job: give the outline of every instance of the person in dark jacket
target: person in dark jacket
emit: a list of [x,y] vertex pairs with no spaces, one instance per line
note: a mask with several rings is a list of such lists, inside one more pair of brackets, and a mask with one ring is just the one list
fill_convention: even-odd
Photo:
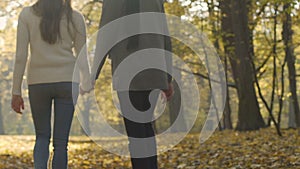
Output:
[[[127,89],[124,89],[124,81],[122,81],[122,77],[113,78],[113,89],[117,91],[120,103],[121,110],[124,120],[126,131],[129,138],[129,148],[131,159],[133,169],[158,169],[157,160],[155,133],[151,122],[156,101],[161,90],[168,100],[169,100],[173,94],[173,87],[171,84],[172,79],[171,75],[164,71],[156,69],[148,69],[140,72],[132,79]],[[114,76],[118,68],[130,55],[142,50],[149,49],[161,49],[171,52],[171,42],[170,37],[164,35],[148,34],[140,34],[125,39],[116,44],[110,49],[104,49],[108,51],[105,55],[104,59],[98,56],[97,55],[97,48],[93,67],[92,68],[92,78],[97,78],[104,63],[105,59],[108,54],[112,64],[112,72]],[[102,15],[100,23],[100,29],[114,21],[128,15],[149,12],[164,13],[163,0],[103,0]],[[157,63],[165,63],[166,69],[171,70],[172,61],[170,57],[162,56],[158,58]],[[143,121],[136,121],[126,116],[141,112],[147,112]],[[115,32],[115,36],[118,36],[119,30],[123,31],[123,25],[113,28]],[[99,37],[103,42],[109,41],[109,38],[119,38],[117,37],[107,36],[101,37]],[[138,58],[131,65],[127,65],[128,70],[140,63]],[[136,138],[149,138],[148,142],[143,143],[136,141]],[[105,48],[103,43],[97,43],[98,50]],[[150,156],[144,156],[139,153],[144,152],[152,152]],[[160,20],[154,21],[151,24],[161,25]],[[136,113],[128,104],[128,99],[136,111]],[[135,26],[138,30],[140,25],[138,19]],[[152,92],[154,97],[152,101],[148,99]],[[108,40],[100,38],[108,38]],[[103,34],[106,34],[104,30]]]

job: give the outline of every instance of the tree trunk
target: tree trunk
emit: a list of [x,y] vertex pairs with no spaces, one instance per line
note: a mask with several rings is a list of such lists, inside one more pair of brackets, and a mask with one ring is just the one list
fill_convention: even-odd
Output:
[[[223,119],[224,129],[229,129],[229,130],[233,129],[231,117],[231,109],[230,105],[229,100],[228,100],[226,102],[225,108],[224,115]],[[229,99],[229,97],[227,97],[228,99]]]
[[[225,129],[231,129],[229,130],[233,129],[231,115],[230,99],[230,95],[229,88],[227,85],[227,92],[226,92],[227,94],[225,107],[223,120],[224,128]],[[228,60],[226,55],[225,57],[225,77],[227,82],[228,80],[228,62],[227,64]]]
[[257,130],[263,127],[265,127],[265,123],[261,115],[258,103],[255,89],[254,84],[255,69],[251,65],[251,58],[253,53],[251,43],[251,35],[248,22],[249,19],[248,14],[248,9],[249,7],[248,0],[238,0],[240,1],[231,0],[230,2],[222,0],[220,5],[223,10],[223,27],[225,35],[223,35],[227,41],[226,45],[228,45],[227,47],[234,50],[229,52],[234,57],[230,57],[230,61],[233,72],[233,76],[237,85],[239,102],[238,109],[238,123],[236,129],[242,131],[253,130]]
[[290,96],[289,98],[289,104],[288,102],[289,107],[289,111],[288,115],[289,113],[288,120],[288,128],[297,128],[296,122],[295,120],[295,116],[294,105],[292,101],[290,100],[292,100]]
[[[233,129],[231,115],[230,97],[230,93],[229,88],[227,85],[226,92],[227,93],[225,106],[224,113],[223,121],[224,129],[231,129],[229,130]],[[228,57],[229,56],[225,55],[224,64],[225,64],[225,77],[227,83],[228,81]],[[226,50],[228,50],[227,48]]]
[[[221,34],[221,29],[220,25],[221,17],[218,17],[221,15],[217,14],[221,12],[220,11],[216,11],[217,4],[215,0],[211,0],[210,2],[208,1],[206,2],[208,6],[209,17],[212,35],[213,37],[213,42],[214,46],[219,54],[221,53],[220,39],[219,38]],[[220,121],[219,126],[219,130],[228,129],[232,129],[231,116],[231,110],[229,102],[229,98],[228,94],[229,94],[228,86],[227,85],[226,94],[224,91],[223,95],[227,94],[227,97],[224,98],[225,106],[225,108],[223,114],[223,126],[222,125],[221,120],[218,121]],[[222,79],[222,81],[226,81],[227,83],[227,63],[224,64],[226,64],[225,67],[226,67],[225,72],[225,77],[221,77]],[[218,66],[219,68],[217,69],[221,70],[221,68],[219,64]],[[225,62],[227,61],[226,58],[228,56],[224,56],[225,58]],[[218,117],[218,118],[222,118],[222,117]]]
[[2,109],[2,103],[0,100],[0,135],[4,135],[5,133],[3,120]]
[[[221,0],[220,2],[221,14],[222,18],[221,19],[221,28],[223,33],[221,34],[223,43],[224,45],[225,61],[226,81],[228,81],[228,59],[233,58],[234,54],[234,51],[232,47],[234,46],[234,42],[233,33],[231,26],[230,4],[231,3],[225,0]],[[231,112],[229,90],[227,87],[227,98],[225,108],[223,121],[225,130],[226,129],[233,129],[231,117]]]
[[282,31],[285,48],[285,52],[287,60],[288,70],[289,74],[289,78],[291,97],[291,104],[292,104],[295,115],[295,121],[297,125],[298,129],[300,126],[300,113],[298,101],[297,92],[296,72],[295,65],[295,58],[293,46],[293,39],[292,22],[292,18],[290,12],[289,12],[291,7],[289,3],[285,3],[284,8],[285,16],[283,22],[283,33]]

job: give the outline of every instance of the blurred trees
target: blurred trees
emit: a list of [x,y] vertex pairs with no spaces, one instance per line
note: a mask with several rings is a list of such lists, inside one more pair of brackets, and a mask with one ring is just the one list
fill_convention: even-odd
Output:
[[[232,104],[227,104],[224,115],[223,128],[231,128],[231,121],[230,123],[231,111],[230,106],[232,106],[238,115],[236,128],[239,130],[254,130],[266,126],[263,117],[270,117],[268,124],[274,124],[278,127],[280,127],[282,111],[289,112],[286,108],[289,95],[293,95],[292,92],[285,93],[286,84],[287,78],[285,78],[286,71],[284,41],[284,37],[279,33],[283,30],[279,29],[285,24],[278,19],[283,17],[283,13],[287,13],[291,20],[300,20],[297,11],[299,4],[295,1],[256,1],[246,0],[242,1],[206,0],[197,0],[186,2],[173,0],[169,3],[181,6],[173,9],[166,8],[170,11],[177,11],[175,14],[181,16],[190,17],[189,19],[206,33],[210,35],[211,39],[224,62],[225,68],[228,72],[228,86],[232,87],[231,85],[234,79],[237,95],[237,100],[233,100],[238,104],[238,109]],[[294,63],[290,63],[296,67],[292,70],[294,78],[289,84],[296,87],[296,71],[299,67],[294,56]],[[234,99],[235,92],[229,89],[228,91],[230,99]],[[298,24],[293,24],[289,23],[290,33],[290,37],[293,28],[296,28]],[[295,46],[291,40],[288,44],[290,51]],[[284,7],[286,3],[293,4],[288,9]],[[198,4],[198,12],[193,11]],[[294,88],[294,96],[298,95]],[[230,66],[226,66],[229,59]],[[293,104],[297,97],[293,97]],[[178,11],[184,6],[184,10]],[[297,103],[292,105],[299,105]]]
[[291,104],[293,108],[295,115],[295,121],[297,125],[297,127],[300,127],[300,112],[298,98],[297,91],[297,87],[296,74],[297,76],[295,64],[296,60],[296,57],[294,53],[293,35],[293,31],[292,27],[294,22],[292,20],[292,11],[293,7],[295,4],[294,2],[290,0],[286,0],[283,5],[284,16],[283,17],[283,29],[282,33],[285,50],[286,59],[288,66],[289,79],[291,98]]
[[[228,98],[223,119],[220,125],[220,129],[230,129],[234,127],[239,130],[255,130],[265,126],[265,122],[270,125],[277,124],[282,127],[287,127],[289,108],[289,101],[295,116],[294,120],[298,119],[298,127],[300,119],[298,98],[299,94],[297,90],[299,74],[300,36],[299,37],[300,27],[299,3],[295,0],[261,0],[257,1],[249,0],[193,0],[189,1],[179,0],[168,0],[165,4],[167,13],[175,15],[191,22],[208,36],[216,48],[225,67],[228,84]],[[17,16],[24,5],[32,4],[35,0],[14,1],[2,0],[0,4],[0,23],[5,26],[0,32],[0,88],[1,92],[0,105],[0,133],[15,134],[20,133],[33,134],[33,128],[28,104],[24,117],[19,117],[10,111],[10,93],[13,59],[15,47],[15,38]],[[199,116],[193,132],[200,131],[209,109],[210,90],[207,71],[201,62],[189,48],[180,42],[173,39],[174,53],[184,60],[192,70],[198,81],[201,98]],[[110,83],[111,79],[109,61],[108,61],[97,83],[97,101],[104,105],[101,111],[112,126],[119,129],[122,124],[122,119],[117,111],[113,108],[115,104],[111,101],[111,88]],[[101,13],[101,0],[76,0],[73,5],[84,13],[87,22],[89,37],[97,31]],[[97,123],[97,108],[88,106],[84,108],[88,118],[84,123],[89,124],[92,132],[93,124]],[[156,126],[161,130],[170,125],[177,115],[167,114],[157,121]],[[71,134],[82,134],[82,130],[78,121],[74,120]],[[186,76],[186,72],[181,73],[182,77]],[[24,90],[24,97],[26,97],[26,90]],[[190,111],[187,107],[184,111]]]
[[[223,34],[226,45],[225,46],[225,50],[232,54],[229,60],[231,64],[233,77],[234,77],[237,88],[238,98],[239,98],[238,117],[237,130],[255,130],[264,127],[264,122],[261,115],[255,90],[254,85],[255,68],[251,65],[251,61],[253,56],[252,46],[251,31],[249,24],[249,17],[250,11],[252,7],[250,1],[244,0],[239,1],[221,1],[221,7],[223,7],[222,17],[223,17]],[[230,51],[231,48],[234,51]]]

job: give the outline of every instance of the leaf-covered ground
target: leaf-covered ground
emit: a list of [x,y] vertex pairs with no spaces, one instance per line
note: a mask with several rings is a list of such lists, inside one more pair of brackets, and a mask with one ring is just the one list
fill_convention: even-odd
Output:
[[[205,168],[209,169],[228,168],[236,169],[253,168],[300,168],[300,138],[295,130],[284,130],[282,138],[278,137],[273,129],[265,129],[258,131],[241,133],[233,131],[216,132],[208,141],[200,145],[198,139],[198,135],[188,135],[181,143],[171,150],[163,154],[159,155],[159,164],[161,169],[174,169],[179,168],[188,169]],[[74,169],[130,169],[130,159],[111,154],[101,149],[94,143],[83,137],[72,137],[69,147],[69,168]],[[28,169],[33,168],[32,159],[32,149],[34,141],[34,137],[30,136],[0,136],[0,169]]]

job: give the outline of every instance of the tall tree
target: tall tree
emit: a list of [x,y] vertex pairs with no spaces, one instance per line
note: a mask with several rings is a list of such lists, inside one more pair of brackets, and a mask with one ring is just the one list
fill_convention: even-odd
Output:
[[[231,22],[230,8],[230,4],[228,1],[224,0],[220,0],[221,18],[221,26],[222,32],[221,34],[224,47],[225,61],[226,80],[228,81],[228,60],[234,56],[234,51],[232,47],[234,46],[233,29],[232,31]],[[230,100],[229,92],[229,88],[227,88],[227,98],[225,108],[223,123],[224,123],[224,128],[227,129],[231,129],[233,128],[231,118],[231,110],[230,103],[229,98]]]
[[251,64],[251,58],[253,54],[253,46],[251,37],[252,33],[249,27],[249,16],[250,0],[238,0],[240,1],[232,0],[229,1],[221,0],[220,5],[222,12],[222,20],[223,38],[225,42],[225,48],[231,56],[230,58],[230,62],[232,69],[233,76],[237,86],[237,90],[239,102],[238,109],[238,123],[236,129],[241,131],[252,130],[256,130],[261,128],[265,126],[265,123],[261,115],[260,110],[258,103],[255,89],[254,84],[255,68]]
[[289,74],[289,78],[291,97],[291,101],[295,115],[295,119],[298,129],[300,126],[300,113],[298,100],[297,93],[297,87],[296,74],[295,61],[296,59],[294,54],[293,41],[292,19],[291,12],[292,7],[290,1],[286,1],[283,8],[284,10],[283,29],[283,30],[282,34],[285,47],[285,52],[287,60],[288,70]]
[[[213,42],[214,46],[218,52],[221,57],[222,55],[220,41],[221,30],[222,24],[220,24],[222,19],[220,16],[221,11],[220,10],[218,7],[218,2],[215,0],[209,0],[211,1],[206,1],[208,8],[209,20],[209,24],[211,31]],[[224,114],[223,119],[223,127],[220,122],[219,126],[220,130],[223,129],[232,129],[231,111],[230,102],[229,92],[229,88],[227,85],[226,91],[227,95],[228,96],[223,99],[226,99],[225,104]],[[228,79],[228,74],[227,69],[228,71],[227,62],[227,56],[225,55],[224,54],[222,59],[223,59],[225,66],[225,77],[222,77],[224,81],[227,81]]]

